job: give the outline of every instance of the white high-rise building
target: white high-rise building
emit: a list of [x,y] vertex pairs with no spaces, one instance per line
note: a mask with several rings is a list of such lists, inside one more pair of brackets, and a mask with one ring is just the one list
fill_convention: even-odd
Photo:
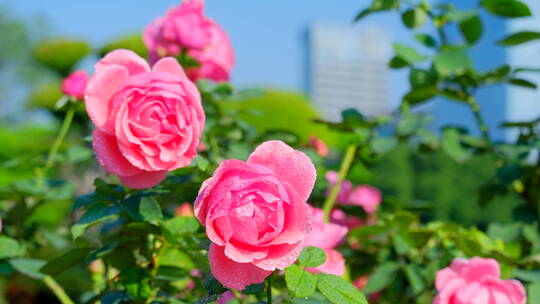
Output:
[[316,107],[326,119],[337,121],[340,117],[341,111],[347,108],[354,108],[367,116],[374,116],[388,113],[390,109],[389,92],[389,70],[387,66],[391,51],[390,42],[385,32],[381,29],[374,27],[359,30],[351,25],[338,25],[314,24],[308,28],[307,43],[307,62],[306,89]]

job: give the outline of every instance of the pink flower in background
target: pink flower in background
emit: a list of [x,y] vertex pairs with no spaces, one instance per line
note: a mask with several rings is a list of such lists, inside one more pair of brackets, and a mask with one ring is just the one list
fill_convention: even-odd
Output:
[[320,139],[314,135],[311,135],[309,141],[310,139],[310,143],[314,148],[320,157],[327,157],[329,153],[329,151],[328,147],[325,142]]
[[363,207],[366,213],[370,214],[375,212],[377,207],[381,203],[382,197],[381,192],[377,188],[367,185],[360,185],[353,190],[349,198],[348,202],[343,204],[359,206]]
[[346,213],[341,210],[337,209],[333,209],[330,215],[330,221],[333,223],[347,227],[349,229],[353,229],[357,227],[363,226],[365,224],[363,220],[361,218],[354,216],[347,216]]
[[147,26],[143,34],[143,39],[149,51],[151,62],[156,62],[159,58],[167,56],[179,56],[183,50],[188,55],[196,59],[200,66],[187,68],[187,74],[192,80],[207,79],[218,81],[228,81],[235,62],[234,54],[231,42],[226,32],[216,23],[204,15],[204,0],[186,0],[179,5],[170,9],[164,17],[159,17]]
[[126,50],[116,50],[109,53],[95,65],[95,71],[88,83],[85,97],[86,109],[96,128],[93,133],[93,147],[99,162],[108,172],[117,175],[123,184],[132,188],[140,189],[154,186],[163,180],[169,171],[189,165],[195,156],[205,122],[205,115],[202,108],[200,94],[196,86],[188,79],[183,70],[174,58],[162,58],[151,70],[146,61],[133,52]]
[[179,207],[175,210],[175,216],[193,217],[194,216],[194,212],[192,207],[190,203],[186,202]]
[[344,238],[348,231],[348,229],[344,226],[332,223],[325,223],[323,220],[323,210],[316,208],[312,208],[312,229],[305,241],[305,246],[313,246],[318,247],[324,250],[327,256],[326,261],[321,265],[315,268],[306,268],[306,270],[315,273],[321,272],[340,276],[345,273],[345,261],[342,255],[337,251],[335,249]]
[[504,280],[500,279],[500,268],[498,262],[493,259],[475,257],[469,260],[457,258],[453,260],[450,266],[443,269],[437,272],[435,283],[436,287],[438,293],[433,303],[436,304],[526,304],[526,296],[525,289],[519,281],[515,280]]
[[203,182],[195,203],[195,215],[205,227],[207,235],[212,242],[208,253],[211,270],[214,277],[226,287],[241,290],[250,284],[261,282],[276,269],[283,269],[294,263],[304,246],[304,240],[310,230],[310,209],[306,202],[313,188],[316,176],[316,171],[310,159],[303,153],[293,149],[281,141],[267,141],[256,148],[246,162],[233,159],[222,162],[211,177]]
[[229,291],[225,291],[227,292],[224,292],[216,303],[219,304],[227,304],[232,301],[236,299],[236,298],[233,292]]
[[[361,185],[355,188],[349,180],[343,180],[341,186],[336,202],[345,205],[353,205],[362,207],[366,213],[370,214],[375,212],[382,199],[382,194],[377,188],[367,185]],[[331,189],[336,183],[338,179],[338,173],[334,171],[328,171],[326,174],[326,178],[329,184],[329,188],[326,195],[329,195]]]
[[61,85],[61,91],[65,94],[80,100],[84,98],[85,90],[87,85],[88,79],[88,75],[86,71],[82,70],[77,70],[64,79]]
[[[351,193],[353,189],[353,184],[348,180],[343,180],[341,184],[340,190],[337,197],[336,202],[339,203],[345,203],[349,200]],[[328,171],[325,176],[327,181],[329,185],[326,195],[329,195],[331,190],[337,182],[339,176],[337,172],[333,171]]]

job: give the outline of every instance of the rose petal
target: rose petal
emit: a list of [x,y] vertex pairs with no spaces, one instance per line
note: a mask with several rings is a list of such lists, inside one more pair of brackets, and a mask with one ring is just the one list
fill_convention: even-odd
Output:
[[225,287],[239,290],[243,290],[247,285],[261,283],[263,280],[273,272],[271,271],[264,270],[250,263],[237,263],[227,257],[224,253],[224,247],[216,245],[212,243],[209,249],[208,256],[212,274]]
[[300,253],[305,246],[303,242],[298,242],[298,243],[289,245],[289,244],[274,245],[269,247],[269,251],[267,256],[263,259],[254,261],[253,264],[263,269],[267,270],[272,271],[276,269],[283,269],[289,266],[296,261]]
[[153,66],[152,71],[155,72],[163,72],[173,74],[187,79],[187,77],[183,69],[176,59],[172,57],[166,57],[161,59]]
[[108,134],[100,129],[95,129],[92,134],[93,139],[92,144],[98,160],[101,165],[107,172],[121,176],[128,176],[137,174],[143,171],[135,167],[123,156],[118,148],[117,142],[115,137]]
[[305,201],[309,198],[315,182],[316,176],[316,172],[313,164],[308,156],[301,152],[293,149],[286,144],[280,141],[267,141],[258,146],[248,159],[248,163],[258,164],[266,166],[272,169],[281,180],[290,184],[299,195],[301,200]]
[[113,65],[117,65],[125,67],[128,71],[130,76],[131,75],[150,71],[150,68],[147,62],[133,51],[124,49],[118,49],[108,53],[108,54],[97,62],[95,66],[96,73],[100,72],[105,67]]
[[158,184],[165,179],[167,175],[167,171],[143,171],[137,174],[129,176],[119,176],[120,181],[126,186],[135,189],[143,189],[152,187]]
[[85,98],[86,110],[91,120],[99,128],[103,128],[108,133],[113,134],[115,129],[111,126],[104,127],[108,120],[112,98],[123,82],[129,77],[129,73],[127,69],[121,66],[108,66],[95,73],[90,79],[85,92]]

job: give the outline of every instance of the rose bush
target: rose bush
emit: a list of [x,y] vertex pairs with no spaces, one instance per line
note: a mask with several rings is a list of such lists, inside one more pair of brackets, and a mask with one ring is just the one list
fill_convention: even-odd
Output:
[[123,184],[132,188],[146,188],[154,186],[163,180],[169,171],[189,165],[196,155],[200,139],[204,128],[205,116],[201,103],[201,98],[198,89],[187,77],[183,69],[174,58],[162,58],[151,69],[146,61],[131,51],[117,50],[108,54],[96,64],[95,71],[89,81],[85,96],[86,108],[89,116],[96,128],[93,133],[93,146],[99,163],[110,173],[117,175]]
[[[329,122],[312,115],[282,115],[296,107],[292,98],[284,107],[273,101],[282,94],[236,90],[228,82],[234,62],[232,44],[221,26],[204,15],[204,1],[186,0],[146,27],[142,43],[139,36],[92,48],[83,42],[54,40],[41,42],[35,53],[53,80],[53,101],[58,101],[51,117],[64,117],[55,138],[51,131],[20,130],[15,133],[1,126],[0,181],[0,303],[52,303],[51,291],[62,304],[88,303],[295,303],[374,304],[537,304],[540,297],[540,238],[538,222],[540,175],[538,156],[538,121],[504,123],[520,130],[516,142],[494,142],[483,122],[476,92],[488,85],[520,85],[531,89],[536,85],[520,75],[537,69],[503,66],[483,71],[475,71],[469,52],[481,35],[485,13],[517,18],[526,16],[529,8],[518,0],[503,1],[506,9],[500,10],[501,1],[481,0],[474,11],[428,1],[375,1],[358,15],[359,20],[378,12],[397,10],[407,28],[431,27],[413,36],[422,49],[395,43],[390,68],[409,69],[410,90],[392,116],[368,117],[351,108],[342,112],[342,120]],[[435,134],[417,106],[435,96],[449,97],[472,110],[479,124],[480,135],[452,125]],[[419,174],[403,182],[404,171],[422,170],[424,158],[436,158],[432,170],[445,172],[450,164],[470,170],[465,163],[471,157],[491,172],[482,189],[456,189],[456,182],[443,174],[437,181]],[[455,211],[472,208],[477,197],[485,204],[496,197],[504,219],[494,223],[481,206],[481,216],[469,224],[460,223]],[[447,218],[441,217],[438,202],[441,195],[469,203],[445,210]],[[534,40],[535,34],[527,31],[498,41],[502,45]],[[280,116],[295,126],[286,128],[257,123]],[[76,67],[100,57],[90,78]],[[40,99],[48,90],[37,88],[31,98]],[[473,179],[486,174],[472,170]]]

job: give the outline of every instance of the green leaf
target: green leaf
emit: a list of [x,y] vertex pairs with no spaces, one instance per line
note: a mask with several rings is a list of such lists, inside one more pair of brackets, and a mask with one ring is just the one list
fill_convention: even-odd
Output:
[[520,1],[516,0],[482,0],[480,4],[488,11],[493,14],[499,16],[511,18],[524,17],[528,17],[533,15],[527,5]]
[[67,76],[72,71],[74,67],[79,61],[90,53],[90,46],[86,41],[67,40],[59,38],[53,38],[38,43],[34,51],[34,55],[37,60],[44,65],[54,70],[63,76]]
[[510,35],[499,41],[498,40],[498,44],[506,46],[512,46],[517,45],[528,42],[534,40],[540,39],[540,32],[530,31],[521,31],[523,32],[518,32]]
[[411,105],[414,105],[428,100],[436,96],[439,92],[439,91],[436,86],[428,85],[426,86],[421,86],[413,88],[403,97],[403,101]]
[[398,56],[406,62],[410,64],[414,63],[421,62],[427,59],[427,57],[422,55],[417,52],[417,50],[411,47],[401,44],[397,43],[393,43],[393,47],[394,51],[396,54]]
[[129,295],[136,299],[141,300],[146,300],[151,294],[152,290],[149,284],[149,276],[144,270],[136,268],[128,268],[120,273],[121,281],[126,289]]
[[457,162],[462,162],[468,159],[472,156],[472,152],[467,149],[461,145],[461,133],[457,129],[453,128],[448,128],[443,131],[441,146],[443,150],[453,159]]
[[529,284],[527,287],[527,292],[529,301],[528,304],[540,304],[540,282],[534,282],[536,283]]
[[421,293],[426,287],[425,281],[424,280],[420,274],[422,270],[418,265],[412,264],[410,265],[405,266],[405,273],[409,282],[414,295],[417,295]]
[[513,277],[514,277],[520,280],[528,282],[540,282],[540,270],[526,270],[514,269],[512,272]]
[[436,85],[437,80],[437,76],[434,71],[415,68],[411,68],[413,69],[410,69],[409,77],[409,81],[414,90],[418,87],[423,86],[427,87],[430,86],[432,87]]
[[168,241],[174,244],[178,243],[185,235],[195,233],[198,229],[200,225],[197,220],[193,217],[185,216],[180,216],[165,220],[159,222],[162,229],[164,235],[167,240]]
[[161,208],[159,204],[155,198],[150,196],[143,196],[135,195],[125,200],[125,208],[128,214],[132,218],[137,221],[145,221],[147,222],[160,219],[162,218],[162,213]]
[[365,8],[367,9],[364,9],[357,14],[354,19],[354,22],[358,22],[359,21],[373,12],[372,11],[370,8]]
[[460,31],[465,38],[468,44],[472,44],[479,40],[482,35],[483,31],[482,21],[479,17],[475,15],[474,17],[461,21],[459,24]]
[[77,239],[81,235],[82,235],[87,228],[91,226],[99,223],[119,215],[120,211],[119,206],[115,205],[110,206],[102,203],[98,203],[93,205],[84,213],[80,219],[76,224],[72,226],[71,231],[73,239]]
[[534,83],[528,80],[516,78],[513,78],[508,80],[508,83],[517,86],[519,86],[532,89],[537,89],[537,85]]
[[398,56],[394,56],[390,61],[388,64],[389,67],[393,69],[398,69],[406,67],[410,65],[409,63],[400,57]]
[[390,10],[399,8],[399,0],[374,0],[371,6],[371,10],[375,11],[379,11]]
[[317,282],[317,277],[311,273],[302,269],[302,268],[294,263],[285,270],[285,280],[288,288],[292,295],[299,298],[311,296],[315,291]]
[[11,260],[10,259],[10,264],[18,271],[23,274],[35,279],[40,279],[44,277],[44,274],[39,271],[45,265],[46,261],[38,259],[24,258],[16,258]]
[[317,267],[324,263],[325,262],[327,258],[325,252],[320,248],[312,246],[306,246],[302,251],[298,258],[298,260],[299,264],[305,267],[312,268]]
[[472,67],[472,61],[470,57],[464,48],[452,48],[450,49],[444,50],[435,56],[434,60],[434,64],[436,69],[441,75],[462,74],[468,69]]
[[205,277],[203,281],[203,285],[209,295],[221,294],[222,293],[226,290],[219,281],[216,280],[214,276],[210,273],[208,273]]
[[51,275],[57,275],[80,262],[85,260],[88,255],[92,249],[90,248],[76,248],[72,250],[55,259],[50,261],[40,269],[40,272]]
[[323,274],[321,273],[317,275],[317,287],[320,292],[325,295],[325,297],[333,303],[338,304],[368,304],[368,303],[364,295],[355,287],[351,283],[344,279],[340,277],[333,275]]
[[427,47],[431,48],[435,48],[437,44],[435,39],[431,36],[427,34],[415,34],[414,37],[417,41]]
[[457,22],[459,23],[465,21],[474,17],[478,14],[476,10],[454,10],[447,13],[446,16],[450,21]]
[[364,126],[366,123],[366,121],[363,115],[355,109],[349,108],[341,112],[341,117],[342,115],[343,122],[352,128]]
[[373,273],[369,278],[368,283],[364,291],[367,295],[381,290],[391,284],[394,280],[398,270],[399,270],[399,265],[394,262],[385,262],[377,267]]
[[396,147],[398,143],[398,142],[397,138],[393,137],[379,137],[381,138],[376,138],[371,141],[371,149],[376,153],[382,154],[390,151]]
[[253,284],[248,285],[247,287],[242,290],[242,293],[245,294],[258,294],[262,292],[264,290],[265,286],[264,281],[263,283]]
[[420,7],[416,7],[415,9],[411,9],[406,11],[402,14],[402,21],[408,28],[412,28],[412,29],[420,27],[426,23],[427,19],[427,13]]
[[24,248],[20,245],[18,241],[9,237],[4,236],[0,236],[0,259],[9,258],[20,256],[24,254]]
[[146,47],[143,42],[142,35],[138,34],[134,34],[136,35],[131,35],[123,37],[114,41],[110,42],[106,45],[99,51],[99,55],[102,57],[114,50],[119,49],[125,49],[133,51],[145,59],[149,55]]

